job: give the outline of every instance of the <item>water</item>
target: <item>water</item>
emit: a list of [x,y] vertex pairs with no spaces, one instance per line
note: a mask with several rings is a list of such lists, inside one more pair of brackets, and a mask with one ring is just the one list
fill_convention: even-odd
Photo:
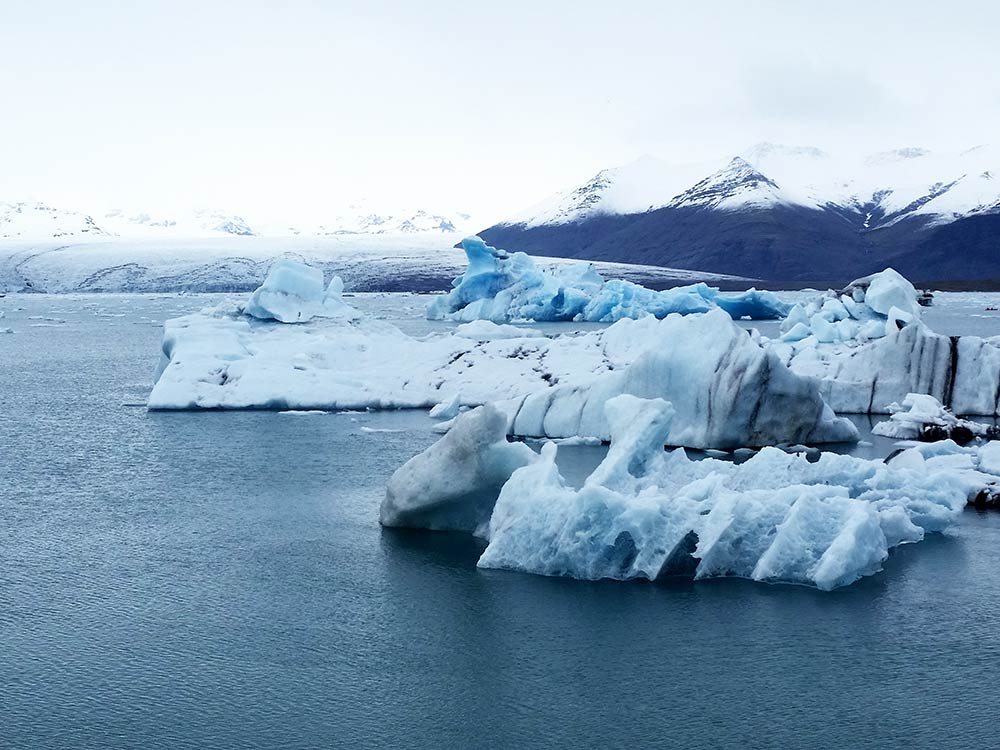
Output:
[[[1000,514],[967,512],[953,533],[897,550],[880,574],[833,593],[745,582],[591,583],[475,569],[480,544],[463,535],[380,530],[376,518],[386,479],[396,467],[435,439],[424,414],[412,412],[295,416],[272,413],[149,413],[135,406],[149,390],[163,318],[204,304],[204,297],[6,297],[0,303],[15,334],[0,337],[0,748],[657,747],[963,747],[996,745],[990,702],[1000,661]],[[580,479],[603,455],[599,447],[562,448],[565,473]],[[389,316],[412,301],[363,300]],[[363,433],[362,426],[401,432]]]

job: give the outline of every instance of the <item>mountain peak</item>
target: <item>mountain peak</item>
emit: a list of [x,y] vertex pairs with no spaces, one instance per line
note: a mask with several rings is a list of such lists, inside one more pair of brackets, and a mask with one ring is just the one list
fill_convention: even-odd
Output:
[[782,194],[779,185],[758,170],[744,158],[736,156],[725,167],[697,183],[670,201],[668,205],[673,208],[692,207],[728,210],[763,206],[789,202]]

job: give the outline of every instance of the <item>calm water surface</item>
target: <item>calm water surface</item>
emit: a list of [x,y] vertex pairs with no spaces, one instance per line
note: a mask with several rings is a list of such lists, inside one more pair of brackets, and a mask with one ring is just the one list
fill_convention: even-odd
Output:
[[[0,335],[0,748],[660,747],[701,748],[875,747],[995,747],[998,741],[991,701],[1000,675],[1000,514],[965,513],[955,532],[897,550],[880,574],[833,593],[745,582],[591,583],[475,569],[480,544],[463,535],[382,531],[376,512],[390,472],[435,439],[422,412],[294,416],[275,413],[147,413],[141,406],[157,361],[161,320],[204,304],[204,297],[8,297],[0,301],[14,335]],[[562,448],[565,473],[579,479],[602,457],[601,448]],[[363,301],[388,316],[420,310],[419,299]],[[934,324],[979,325],[974,303]],[[362,426],[397,432],[364,433]]]

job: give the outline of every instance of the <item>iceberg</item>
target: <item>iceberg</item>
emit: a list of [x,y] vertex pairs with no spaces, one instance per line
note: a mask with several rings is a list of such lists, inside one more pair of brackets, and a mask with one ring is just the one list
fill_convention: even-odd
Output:
[[674,574],[698,579],[723,576],[806,585],[829,591],[879,571],[891,548],[948,528],[976,489],[977,481],[964,481],[956,469],[903,460],[898,469],[881,462],[825,453],[816,461],[768,447],[740,465],[714,459],[690,460],[682,448],[666,454],[662,449],[674,415],[668,402],[621,395],[606,403],[607,419],[614,433],[607,457],[578,490],[566,485],[555,464],[557,446],[546,443],[539,459],[515,471],[501,489],[487,528],[488,543],[478,566],[585,579],[657,579]]
[[487,540],[478,566],[581,579],[656,580],[676,574],[694,578],[739,577],[764,582],[801,584],[829,591],[880,571],[892,548],[947,529],[968,502],[996,502],[1000,494],[1000,442],[965,449],[950,441],[917,445],[899,453],[887,463],[825,452],[814,460],[769,446],[742,464],[710,458],[692,460],[683,449],[663,451],[676,411],[668,401],[620,395],[604,404],[612,439],[606,457],[578,489],[561,477],[556,464],[558,445],[547,441],[539,454],[505,440],[501,414],[486,407],[461,415],[451,433],[399,469],[390,481],[380,514],[382,524],[471,531]]
[[514,471],[533,462],[537,457],[534,451],[522,443],[508,443],[506,436],[506,422],[502,414],[490,405],[485,405],[458,416],[453,427],[444,437],[397,469],[388,482],[386,495],[380,508],[380,524],[391,527],[408,527],[475,532],[488,521],[500,489]]
[[545,337],[542,333],[536,330],[508,325],[499,325],[488,320],[477,320],[457,326],[454,331],[455,335],[474,340],[484,341],[496,339],[528,338]]
[[838,413],[890,414],[890,405],[902,402],[910,393],[930,395],[956,414],[990,416],[1000,414],[1000,339],[985,339],[974,336],[950,337],[934,333],[918,319],[894,325],[886,336],[864,343],[818,344],[810,337],[794,343],[773,342],[770,347],[795,373],[819,378],[822,397]]
[[792,307],[772,293],[753,289],[737,294],[725,294],[702,283],[660,291],[655,291],[624,280],[607,281],[590,265],[576,264],[551,270],[540,269],[531,257],[521,252],[509,254],[488,245],[477,236],[461,241],[469,262],[465,273],[454,281],[449,293],[431,301],[427,308],[427,318],[461,321],[486,320],[498,323],[522,320],[609,322],[649,315],[661,318],[671,314],[696,314],[721,307],[734,318],[782,319]]
[[909,393],[901,403],[889,404],[890,419],[881,422],[872,429],[873,434],[891,438],[906,439],[937,440],[952,439],[959,443],[967,443],[977,437],[996,439],[1000,438],[1000,428],[958,418],[935,398],[925,394]]
[[667,445],[697,448],[732,448],[790,443],[855,442],[859,437],[856,429],[848,420],[837,417],[821,398],[818,381],[794,374],[779,361],[778,357],[731,320],[725,312],[717,310],[698,316],[669,316],[649,329],[646,350],[627,366],[609,371],[583,383],[566,383],[545,391],[534,392],[501,405],[510,416],[510,433],[518,436],[560,438],[583,436],[610,440],[612,432],[604,405],[620,394],[667,400],[675,405],[676,417],[665,434]]
[[910,394],[929,395],[956,414],[987,416],[1000,415],[1000,337],[985,339],[974,336],[950,337],[934,333],[921,320],[921,297],[910,282],[890,268],[851,283],[841,294],[830,291],[793,307],[781,325],[782,336],[767,344],[793,372],[820,379],[822,396],[837,413],[887,414]]
[[355,318],[359,313],[342,300],[344,286],[340,277],[335,275],[325,290],[322,270],[285,258],[273,265],[261,287],[254,291],[243,308],[244,314],[260,320],[271,320],[283,323],[304,323],[315,317]]
[[[465,408],[499,402],[516,434],[609,439],[603,424],[603,401],[622,392],[671,398],[678,406],[684,426],[671,436],[678,444],[709,448],[753,444],[856,440],[855,429],[826,409],[812,380],[792,374],[721,310],[690,317],[623,319],[601,331],[548,337],[479,320],[463,330],[412,337],[389,324],[357,315],[319,317],[293,325],[249,315],[246,306],[221,306],[165,322],[161,366],[148,401],[149,409],[240,409],[313,410],[433,408],[435,418],[451,419]],[[313,297],[285,294],[280,303],[300,305],[292,319],[302,320],[300,298],[315,304],[318,284],[312,279]],[[254,292],[255,305],[272,298]]]
[[861,343],[887,335],[903,324],[919,319],[921,312],[918,292],[908,280],[893,269],[889,268],[882,272],[854,281],[841,293],[830,291],[791,307],[781,324],[782,342],[799,342],[811,335],[816,343],[838,343],[856,341]]
[[368,318],[318,318],[292,326],[247,315],[239,306],[222,306],[165,321],[160,366],[148,403],[149,409],[358,409],[429,408],[445,403],[453,416],[460,409],[552,388],[557,383],[584,382],[603,372],[628,365],[647,347],[656,319],[624,320],[602,331],[552,337],[499,338],[438,333],[418,338],[407,335],[393,325]]

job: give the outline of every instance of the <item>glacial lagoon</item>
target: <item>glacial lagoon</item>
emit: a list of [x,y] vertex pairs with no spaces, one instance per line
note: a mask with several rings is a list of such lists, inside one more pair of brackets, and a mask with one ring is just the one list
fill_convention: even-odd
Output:
[[[606,746],[747,747],[841,746],[903,747],[992,746],[993,719],[976,699],[995,685],[1000,651],[993,636],[1000,613],[1000,514],[968,510],[951,533],[894,551],[881,573],[834,592],[733,580],[648,583],[584,582],[476,569],[481,544],[465,535],[382,530],[376,520],[386,481],[396,467],[437,439],[423,411],[295,415],[275,412],[148,413],[142,405],[151,386],[163,320],[217,302],[221,295],[7,295],[0,303],[13,334],[0,335],[0,746],[61,747],[545,747],[583,737]],[[923,319],[943,334],[1000,334],[999,295],[942,293]],[[351,302],[418,335],[450,325],[422,320],[423,299],[407,295],[362,295]],[[603,447],[561,447],[560,468],[570,481],[580,481],[602,459]],[[872,457],[887,455],[893,441],[869,437],[855,450]],[[546,324],[543,330],[581,330],[590,326]]]

